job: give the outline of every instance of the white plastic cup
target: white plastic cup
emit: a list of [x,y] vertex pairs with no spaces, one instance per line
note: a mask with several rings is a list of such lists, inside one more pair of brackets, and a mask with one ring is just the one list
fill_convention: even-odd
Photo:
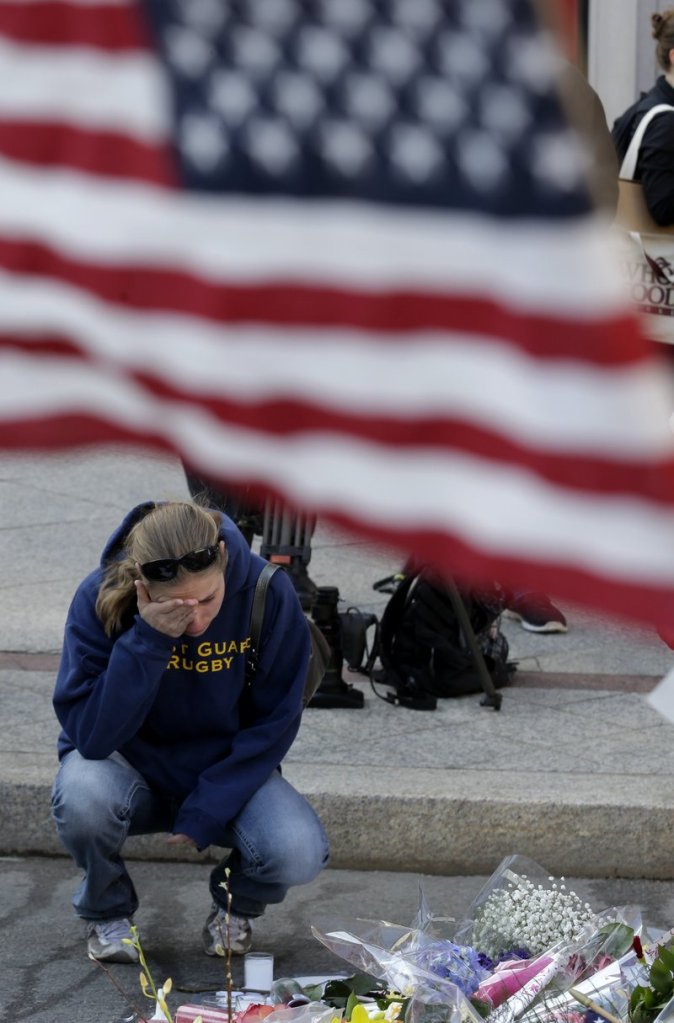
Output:
[[273,973],[274,959],[273,954],[262,952],[249,952],[244,957],[244,990],[265,993],[270,992],[273,982]]

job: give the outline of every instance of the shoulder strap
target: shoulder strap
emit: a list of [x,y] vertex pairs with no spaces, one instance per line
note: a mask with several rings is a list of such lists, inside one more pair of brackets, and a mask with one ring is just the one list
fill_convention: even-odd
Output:
[[251,687],[257,668],[260,643],[265,610],[266,596],[271,578],[281,566],[274,564],[266,563],[257,578],[251,611],[250,626],[250,647],[245,669],[246,675],[246,686]]
[[661,113],[669,111],[674,112],[674,106],[666,104],[657,104],[645,113],[640,122],[625,154],[619,173],[619,177],[628,180],[634,179],[639,152],[645,133],[652,120]]

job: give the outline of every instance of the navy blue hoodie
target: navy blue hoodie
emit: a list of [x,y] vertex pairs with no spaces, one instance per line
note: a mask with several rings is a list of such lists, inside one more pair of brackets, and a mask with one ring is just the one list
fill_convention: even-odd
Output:
[[289,577],[283,571],[275,573],[268,589],[258,668],[252,688],[244,690],[251,607],[255,582],[265,562],[250,551],[236,525],[223,514],[219,532],[228,552],[223,605],[203,635],[176,639],[154,629],[136,615],[130,629],[113,638],[107,637],[94,608],[106,563],[119,552],[126,535],[147,506],[133,508],[105,546],[99,567],[78,586],[67,617],[63,651],[55,688],[54,707],[62,728],[58,745],[59,759],[75,747],[87,759],[103,759],[117,750],[143,775],[151,787],[178,800],[181,805],[172,830],[189,835],[201,850],[210,844],[222,845],[226,826],[282,761],[298,732],[310,646],[308,625]]

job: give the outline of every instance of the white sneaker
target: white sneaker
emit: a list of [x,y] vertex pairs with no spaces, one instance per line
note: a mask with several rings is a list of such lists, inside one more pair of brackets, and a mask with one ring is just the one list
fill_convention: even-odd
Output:
[[104,921],[91,921],[88,926],[87,935],[87,947],[89,956],[96,959],[121,963],[136,963],[140,960],[137,950],[132,946],[124,943],[123,939],[132,939],[131,921],[128,917]]
[[230,914],[228,929],[227,922],[227,910],[214,904],[205,924],[202,934],[206,954],[210,956],[225,956],[229,929],[229,942],[232,954],[241,956],[251,950],[252,944],[252,927],[248,918]]

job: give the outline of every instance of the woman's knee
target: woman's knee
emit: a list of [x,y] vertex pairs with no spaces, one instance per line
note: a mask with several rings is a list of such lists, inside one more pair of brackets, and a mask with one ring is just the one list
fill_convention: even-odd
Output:
[[329,860],[329,847],[326,835],[318,818],[310,819],[299,824],[289,823],[285,828],[257,834],[254,849],[250,850],[256,866],[255,874],[261,879],[290,887],[308,883],[314,879],[327,864]]
[[52,813],[60,834],[75,837],[100,834],[124,826],[123,802],[126,797],[115,782],[113,765],[104,760],[98,761],[86,760],[74,751],[64,759],[54,784],[52,799]]

